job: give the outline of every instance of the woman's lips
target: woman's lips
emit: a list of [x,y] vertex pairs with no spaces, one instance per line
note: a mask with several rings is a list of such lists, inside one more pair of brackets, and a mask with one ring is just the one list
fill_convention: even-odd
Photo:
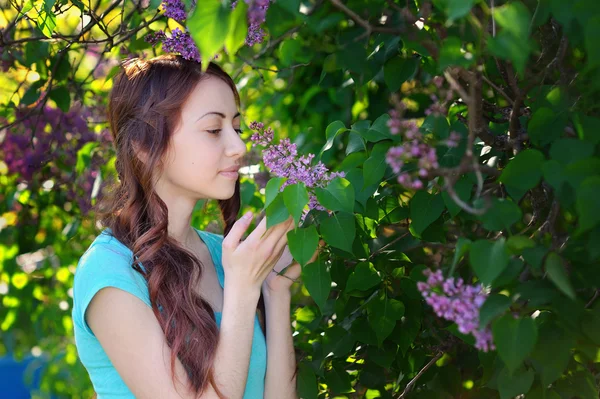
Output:
[[233,179],[237,179],[239,175],[238,172],[230,171],[221,171],[220,174],[225,177],[228,178]]

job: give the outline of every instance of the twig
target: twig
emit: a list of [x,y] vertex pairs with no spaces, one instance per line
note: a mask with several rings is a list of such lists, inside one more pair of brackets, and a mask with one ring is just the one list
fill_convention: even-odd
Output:
[[434,364],[443,356],[444,352],[440,352],[430,360],[409,382],[406,386],[403,392],[399,395],[397,399],[401,399],[405,398],[407,394],[411,391],[419,378]]
[[465,90],[454,78],[449,72],[447,69],[445,72],[444,70],[444,75],[446,79],[454,90],[456,90],[459,94],[464,102],[467,104],[470,102],[470,98],[466,91]]
[[381,26],[373,26],[367,21],[363,19],[357,14],[338,0],[330,0],[333,5],[342,11],[347,15],[355,22],[359,25],[363,27],[367,32],[367,36],[374,32],[386,33],[395,34],[401,34],[405,31],[401,29],[392,28]]
[[460,199],[458,195],[454,189],[454,185],[450,181],[449,179],[445,179],[444,188],[448,194],[457,205],[462,209],[471,214],[477,215],[481,215],[487,212],[488,208],[489,207],[485,207],[478,209],[472,207],[465,202]]
[[493,88],[507,100],[511,106],[514,104],[514,101],[504,92],[505,91],[495,84],[484,75],[482,75],[483,80],[489,85]]
[[411,232],[406,232],[385,245],[372,253],[369,257],[369,260],[376,256],[382,252],[408,235]]
[[588,302],[585,306],[585,308],[589,308],[596,300],[600,295],[600,290],[597,289],[594,294],[592,298]]

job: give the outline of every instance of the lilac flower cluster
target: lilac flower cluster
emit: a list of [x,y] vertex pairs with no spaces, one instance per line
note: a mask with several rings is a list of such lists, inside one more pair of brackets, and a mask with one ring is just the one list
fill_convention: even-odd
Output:
[[452,278],[444,279],[442,272],[439,270],[435,272],[427,269],[423,272],[427,278],[427,282],[417,282],[418,289],[425,299],[426,303],[432,307],[437,316],[456,323],[459,331],[463,334],[472,334],[476,340],[475,347],[485,352],[495,349],[492,336],[491,329],[487,327],[483,329],[479,329],[479,310],[485,301],[487,296],[482,290],[482,285],[476,285],[476,286],[465,284],[461,278],[456,279]]
[[[425,178],[428,176],[429,170],[439,167],[435,148],[423,142],[423,136],[418,127],[414,121],[404,120],[400,120],[400,114],[398,110],[390,110],[391,119],[388,122],[391,132],[395,135],[402,131],[405,141],[399,146],[391,147],[386,154],[386,161],[390,166],[394,172],[399,174],[397,179],[399,183],[406,187],[418,190],[424,187],[424,183],[418,177]],[[400,173],[406,163],[416,163],[418,168],[417,177],[413,175],[409,172],[404,172]]]
[[299,156],[296,144],[291,142],[288,138],[283,139],[277,144],[273,144],[274,133],[271,128],[265,128],[263,123],[254,121],[249,125],[250,129],[255,132],[250,136],[254,146],[258,145],[264,147],[263,154],[263,161],[268,170],[275,176],[287,178],[286,182],[282,185],[281,191],[288,185],[300,182],[304,183],[309,194],[309,209],[327,210],[320,205],[313,191],[315,187],[324,187],[332,180],[337,177],[345,177],[344,172],[329,172],[328,168],[320,161],[313,165],[312,164],[315,155],[311,154]]
[[77,202],[83,214],[92,206],[89,200],[97,173],[94,169],[100,167],[102,161],[94,156],[91,169],[81,176],[74,176],[78,152],[87,142],[109,142],[111,138],[107,131],[102,135],[98,136],[88,128],[85,117],[90,116],[88,110],[83,110],[76,106],[66,113],[57,108],[46,106],[38,112],[29,114],[30,110],[19,109],[16,113],[17,118],[25,118],[22,123],[8,130],[0,131],[0,157],[6,165],[9,174],[15,175],[18,183],[43,182],[51,179],[56,187],[63,185],[68,188],[61,191],[68,201]]
[[251,47],[255,44],[263,42],[265,34],[260,25],[266,20],[266,13],[270,4],[270,0],[243,0],[249,5],[247,17],[248,17],[248,33],[246,39],[246,44]]
[[164,11],[164,15],[177,21],[180,22],[184,21],[187,17],[184,4],[181,0],[163,0],[162,7]]
[[180,28],[176,28],[171,31],[171,36],[167,37],[165,33],[161,30],[146,36],[145,40],[155,46],[157,43],[162,42],[163,48],[164,51],[168,52],[181,54],[183,58],[200,62],[201,58],[197,47],[191,36],[187,30],[184,33]]
[[[430,171],[439,167],[435,147],[426,141],[418,126],[413,120],[403,119],[403,114],[406,109],[405,104],[398,101],[396,107],[389,111],[390,118],[387,124],[392,134],[402,134],[404,140],[401,145],[390,148],[386,155],[386,161],[394,172],[398,174],[397,181],[404,186],[416,190],[424,188],[424,183],[422,179],[426,179]],[[436,96],[432,94],[433,103],[424,113],[428,115],[446,116],[447,112],[445,103],[441,103]],[[456,132],[451,132],[448,138],[441,142],[448,147],[457,147],[461,139],[461,135]],[[448,101],[455,95],[451,89],[446,91],[442,89],[443,78],[437,77],[432,81]],[[407,171],[401,172],[406,164],[416,165],[415,172]]]

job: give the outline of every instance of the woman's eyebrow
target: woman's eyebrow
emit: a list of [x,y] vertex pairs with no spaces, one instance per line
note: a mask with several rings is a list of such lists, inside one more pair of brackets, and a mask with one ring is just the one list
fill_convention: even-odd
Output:
[[[201,119],[208,115],[217,115],[224,119],[225,117],[226,119],[226,115],[220,112],[218,112],[212,111],[214,112],[209,112],[205,114],[198,118],[199,121]],[[234,115],[233,119],[241,115],[240,112],[238,112]]]

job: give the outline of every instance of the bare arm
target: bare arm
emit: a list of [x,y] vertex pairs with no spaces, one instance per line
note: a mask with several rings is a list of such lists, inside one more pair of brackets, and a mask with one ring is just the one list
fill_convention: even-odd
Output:
[[265,303],[267,338],[267,368],[264,399],[296,399],[296,378],[293,377],[296,369],[296,361],[291,328],[290,313],[291,295],[289,291],[281,293],[274,294],[269,295],[267,290],[263,290]]
[[[171,350],[167,343],[163,332],[152,310],[134,295],[113,287],[108,287],[101,290],[95,295],[87,309],[86,316],[89,325],[121,377],[136,398],[164,398],[169,399],[182,398],[186,399],[196,398],[183,365],[177,357],[175,365],[176,386],[171,378],[171,369],[170,364]],[[258,297],[254,300],[247,296],[241,297],[232,293],[225,297],[221,327],[215,362],[215,378],[218,386],[227,398],[241,398],[244,392],[248,371],[255,314]],[[211,399],[218,398],[210,384],[200,399]]]

